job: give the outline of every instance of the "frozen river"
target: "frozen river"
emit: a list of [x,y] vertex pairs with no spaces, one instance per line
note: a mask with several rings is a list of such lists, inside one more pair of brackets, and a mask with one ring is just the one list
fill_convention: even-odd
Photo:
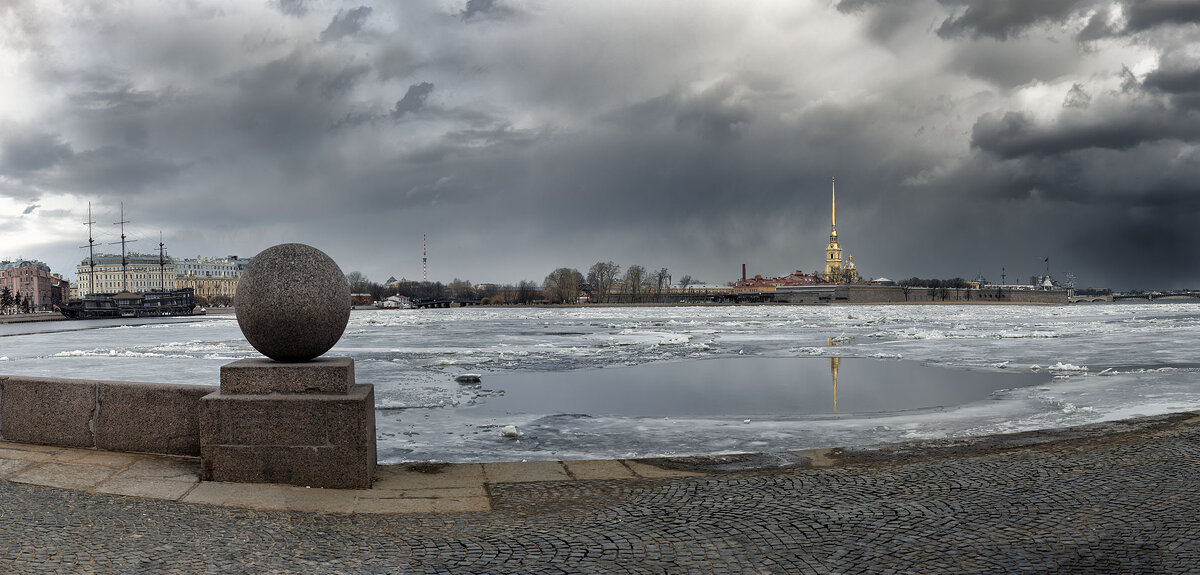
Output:
[[[1200,304],[1148,303],[1062,306],[803,306],[457,309],[353,312],[345,334],[330,354],[354,357],[358,382],[375,384],[380,461],[387,463],[415,460],[479,461],[627,457],[742,451],[771,451],[1049,428],[1200,408]],[[243,339],[232,315],[161,322],[112,320],[0,325],[0,374],[217,385],[220,365],[257,354]],[[481,385],[458,384],[454,375],[481,373]],[[510,424],[519,430],[515,439],[501,433]]]

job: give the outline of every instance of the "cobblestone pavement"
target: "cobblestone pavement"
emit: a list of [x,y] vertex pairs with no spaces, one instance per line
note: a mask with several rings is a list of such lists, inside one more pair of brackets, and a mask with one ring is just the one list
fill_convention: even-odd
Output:
[[0,482],[0,573],[861,573],[917,572],[1130,573],[1200,573],[1200,427],[1191,416],[1130,433],[963,452],[938,455],[915,447],[841,453],[844,462],[831,468],[741,472],[694,477],[490,485],[493,509],[487,512],[432,515],[321,514],[291,511],[261,511],[98,494]]

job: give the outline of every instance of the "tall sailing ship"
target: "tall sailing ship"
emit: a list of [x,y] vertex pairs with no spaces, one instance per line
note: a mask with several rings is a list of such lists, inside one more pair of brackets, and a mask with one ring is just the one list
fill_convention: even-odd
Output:
[[[54,308],[68,318],[77,319],[132,317],[177,316],[192,315],[195,308],[193,288],[168,290],[164,288],[135,293],[128,289],[127,272],[128,262],[124,229],[125,222],[122,203],[120,224],[121,232],[122,290],[111,293],[88,292],[81,298],[72,298],[68,302],[57,304]],[[89,289],[95,287],[95,266],[94,241],[92,234],[91,208],[89,203],[88,229],[89,233],[88,243],[89,255]],[[164,276],[168,260],[164,256],[164,244],[159,240],[159,265]],[[165,286],[165,280],[160,284]]]

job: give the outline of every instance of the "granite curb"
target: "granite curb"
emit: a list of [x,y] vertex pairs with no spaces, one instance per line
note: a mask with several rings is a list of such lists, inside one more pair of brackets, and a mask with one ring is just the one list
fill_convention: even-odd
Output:
[[505,484],[623,480],[632,481],[711,476],[775,474],[797,469],[890,466],[938,459],[980,457],[1026,450],[1082,450],[1136,442],[1149,435],[1183,432],[1200,425],[1200,412],[1184,412],[1058,429],[987,436],[910,441],[901,443],[769,453],[735,454],[637,459],[463,463],[422,462],[378,466],[371,489],[316,489],[297,486],[200,481],[200,458],[111,452],[89,449],[0,442],[0,479],[10,482],[86,492],[258,510],[361,514],[490,512],[493,508],[492,486]]

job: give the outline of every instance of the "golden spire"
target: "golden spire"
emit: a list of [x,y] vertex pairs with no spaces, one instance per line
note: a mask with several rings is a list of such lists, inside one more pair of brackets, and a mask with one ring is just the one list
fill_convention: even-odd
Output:
[[832,189],[831,201],[832,205],[831,216],[831,224],[834,229],[836,228],[836,178],[837,177],[833,176],[831,185]]

